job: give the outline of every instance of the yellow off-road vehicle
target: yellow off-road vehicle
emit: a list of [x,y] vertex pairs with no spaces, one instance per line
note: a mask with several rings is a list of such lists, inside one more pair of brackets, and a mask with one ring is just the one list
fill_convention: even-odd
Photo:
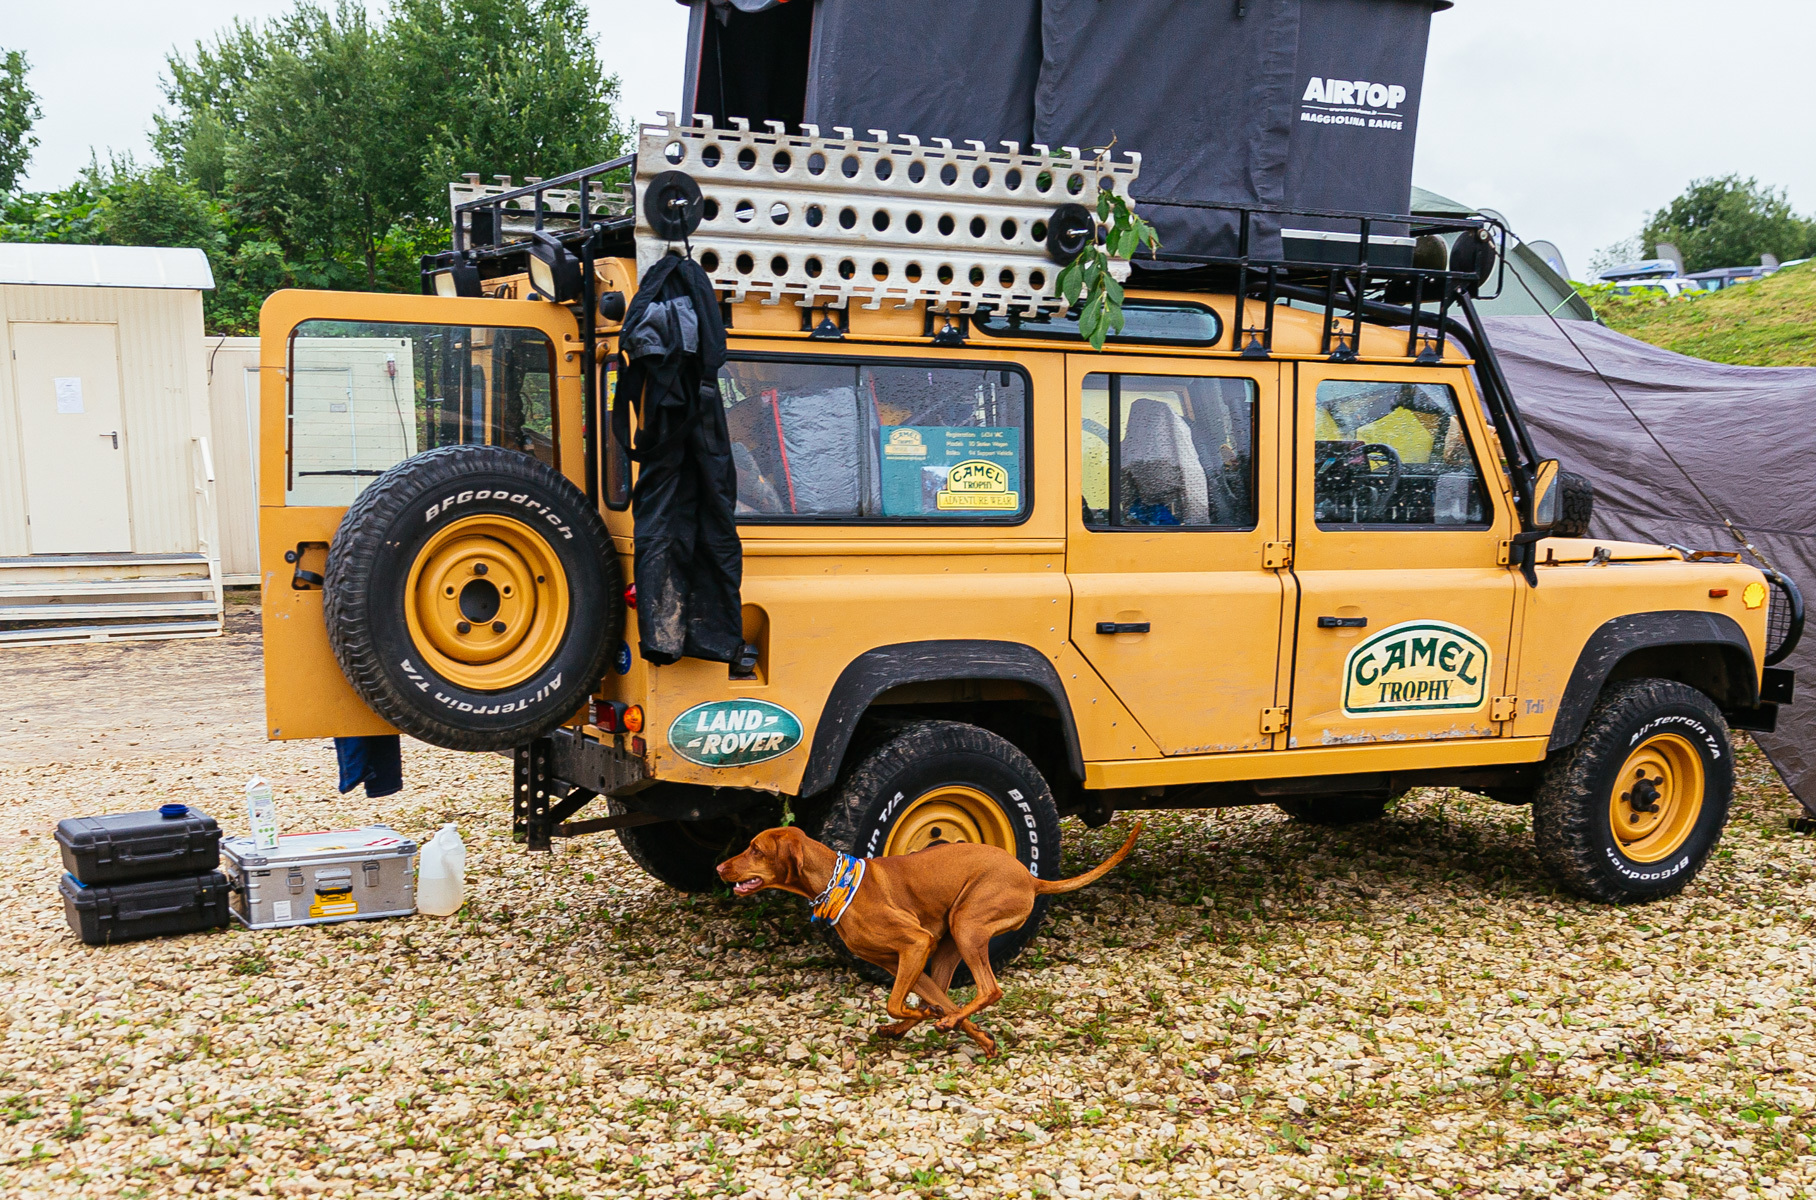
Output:
[[[1137,163],[670,124],[645,128],[637,156],[520,188],[456,185],[456,249],[425,262],[423,296],[280,292],[263,308],[261,492],[268,733],[276,739],[403,732],[440,746],[514,754],[516,832],[529,847],[608,828],[655,878],[690,891],[786,805],[824,841],[856,855],[905,854],[943,840],[1007,848],[1043,879],[1059,875],[1062,816],[1100,826],[1119,810],[1272,804],[1313,823],[1368,820],[1412,786],[1454,786],[1533,810],[1540,855],[1570,889],[1609,902],[1644,900],[1684,887],[1720,839],[1733,782],[1728,728],[1768,729],[1793,686],[1780,661],[1801,634],[1802,605],[1790,583],[1722,555],[1584,537],[1585,500],[1535,454],[1471,300],[1495,268],[1491,222],[1322,213],[1324,260],[1251,253],[1293,213],[1227,208],[1235,254],[1142,265],[1124,295],[1125,328],[1093,351],[1052,279],[1093,233],[1079,195],[1127,189]],[[716,381],[736,462],[744,652],[736,662],[639,657],[633,556],[632,463],[613,434],[620,322],[641,274],[667,252],[691,253],[719,289],[730,354]],[[604,180],[635,167],[634,205]]]

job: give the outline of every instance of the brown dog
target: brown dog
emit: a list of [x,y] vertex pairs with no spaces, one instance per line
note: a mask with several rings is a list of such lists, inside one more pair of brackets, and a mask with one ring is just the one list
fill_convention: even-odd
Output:
[[[740,897],[773,887],[814,900],[816,918],[829,920],[853,954],[895,975],[886,1010],[896,1021],[878,1032],[898,1038],[929,1018],[943,1031],[961,1030],[988,1055],[995,1054],[996,1042],[968,1019],[1003,996],[991,967],[988,947],[993,936],[1019,928],[1030,917],[1036,896],[1072,892],[1099,880],[1129,854],[1142,827],[1139,822],[1122,847],[1089,873],[1059,881],[1039,881],[1008,851],[984,845],[942,843],[908,855],[859,860],[843,856],[792,826],[759,832],[745,852],[719,865],[718,873]],[[974,1000],[960,1008],[945,992],[962,960],[978,985]],[[917,1009],[906,1004],[911,991],[923,1001]]]

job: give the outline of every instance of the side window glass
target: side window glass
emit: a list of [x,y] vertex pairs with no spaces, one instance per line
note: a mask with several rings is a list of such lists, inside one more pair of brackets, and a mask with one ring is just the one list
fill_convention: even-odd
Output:
[[733,360],[721,369],[720,382],[738,475],[737,511],[743,519],[959,522],[1017,519],[1027,510],[1026,429],[1028,393],[1027,380],[1017,369],[824,362]]
[[1254,438],[1259,389],[1251,379],[1091,374],[1084,380],[1081,426],[1084,524],[1090,528],[1163,527],[1234,530],[1252,528],[1256,521],[1254,490]]
[[1414,529],[1486,528],[1492,513],[1481,471],[1472,452],[1452,387],[1439,384],[1324,380],[1317,386],[1314,439],[1314,518],[1321,527],[1368,526]]
[[414,454],[448,444],[504,445],[558,468],[553,396],[553,349],[543,332],[529,329],[318,320],[300,323],[291,337],[286,504],[300,506],[346,506],[379,474]]

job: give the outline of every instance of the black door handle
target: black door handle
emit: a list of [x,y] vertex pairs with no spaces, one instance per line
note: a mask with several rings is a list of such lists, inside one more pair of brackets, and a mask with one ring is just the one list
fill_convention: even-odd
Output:
[[1365,628],[1367,624],[1367,617],[1346,617],[1320,616],[1317,621],[1317,627],[1322,628]]
[[1097,634],[1112,635],[1124,633],[1150,633],[1150,622],[1098,622],[1095,627]]

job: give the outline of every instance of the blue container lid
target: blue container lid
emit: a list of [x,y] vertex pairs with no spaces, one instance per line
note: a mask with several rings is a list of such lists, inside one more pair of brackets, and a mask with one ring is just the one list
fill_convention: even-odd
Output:
[[166,819],[183,818],[189,815],[189,805],[176,803],[161,805],[159,811],[161,817]]

